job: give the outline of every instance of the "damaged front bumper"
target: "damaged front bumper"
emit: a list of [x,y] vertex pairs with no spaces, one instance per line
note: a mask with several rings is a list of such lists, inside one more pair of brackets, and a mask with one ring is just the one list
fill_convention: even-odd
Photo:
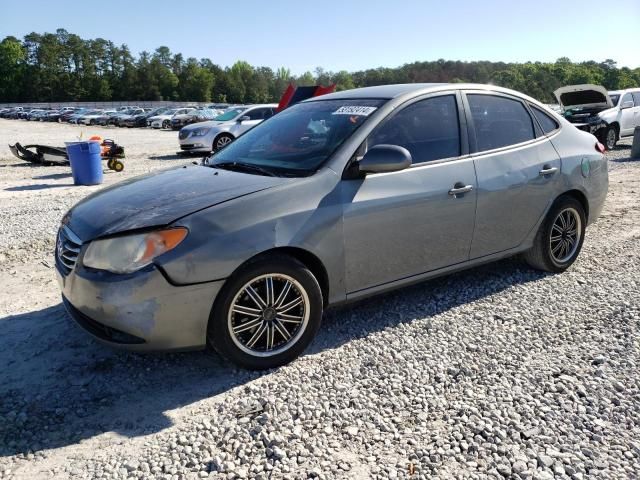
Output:
[[600,140],[604,135],[608,126],[607,122],[603,120],[599,120],[591,122],[572,123],[575,127],[581,130],[594,135]]
[[101,342],[115,347],[138,351],[156,351],[201,349],[206,346],[207,326],[213,303],[223,283],[219,281],[187,286],[173,286],[156,267],[151,266],[132,274],[122,275],[87,270],[79,264],[67,274],[57,264],[56,271],[65,306],[71,317],[85,330]]

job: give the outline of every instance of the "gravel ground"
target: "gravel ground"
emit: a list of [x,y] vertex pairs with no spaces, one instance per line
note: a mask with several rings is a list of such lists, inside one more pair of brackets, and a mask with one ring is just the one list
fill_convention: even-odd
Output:
[[[112,479],[287,478],[637,478],[640,471],[640,207],[640,162],[629,161],[629,142],[625,142],[609,155],[610,193],[603,216],[589,228],[580,260],[564,275],[546,275],[530,270],[516,260],[508,260],[425,283],[327,313],[321,333],[305,356],[284,368],[260,373],[240,371],[207,352],[160,355],[137,355],[114,351],[95,343],[71,323],[60,304],[51,261],[54,232],[61,216],[76,200],[99,187],[72,187],[66,169],[25,166],[13,160],[5,146],[0,151],[0,273],[3,279],[0,306],[0,478]],[[102,133],[127,146],[126,172],[107,175],[107,183],[138,173],[191,161],[175,156],[176,133],[111,129]],[[17,141],[59,143],[78,134],[78,127],[0,121],[0,145]]]

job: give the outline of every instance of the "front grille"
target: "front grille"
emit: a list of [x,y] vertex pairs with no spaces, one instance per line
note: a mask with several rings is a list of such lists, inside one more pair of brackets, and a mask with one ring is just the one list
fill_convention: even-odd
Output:
[[68,275],[75,266],[83,242],[66,226],[64,225],[59,229],[56,244],[56,261],[64,275]]
[[189,132],[187,131],[181,130],[179,133],[179,139],[182,139],[180,140],[187,138],[189,136]]

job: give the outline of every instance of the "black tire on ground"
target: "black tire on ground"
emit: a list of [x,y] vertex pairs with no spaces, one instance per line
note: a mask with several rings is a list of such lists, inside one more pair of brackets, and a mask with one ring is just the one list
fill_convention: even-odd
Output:
[[170,126],[170,121],[168,120],[164,120],[162,123],[162,128],[165,129],[169,128]]
[[213,142],[212,147],[213,153],[223,148],[232,142],[235,138],[231,134],[227,133],[221,133],[215,138]]
[[[244,265],[229,278],[218,295],[210,315],[207,334],[208,342],[218,353],[240,367],[253,370],[269,369],[288,363],[300,355],[314,338],[320,326],[323,312],[323,297],[318,281],[304,265],[295,259],[286,255],[272,255],[267,257],[259,258]],[[287,277],[297,282],[297,287],[292,283],[288,294],[281,298],[283,303],[299,295],[302,299],[306,294],[307,304],[295,312],[307,320],[300,320],[300,327],[289,327],[298,330],[288,331],[291,337],[287,341],[279,329],[284,323],[275,324],[282,314],[268,311],[272,304],[277,312],[278,301],[286,283],[276,283]],[[248,347],[250,339],[243,344],[239,335],[232,332],[233,327],[238,328],[253,321],[260,322],[252,329],[245,329],[244,339],[255,336],[263,325],[274,331],[271,338],[273,354],[264,354],[269,351],[265,348],[262,353]],[[261,299],[269,299],[265,280],[262,276],[275,278],[271,283],[271,297],[272,303],[261,307],[246,295],[242,293],[247,285],[253,286]],[[239,304],[243,299],[261,313],[246,318],[238,317],[238,313],[230,312],[235,300]],[[269,329],[257,338],[268,342]],[[274,345],[277,338],[280,342],[280,346]],[[268,320],[272,312],[275,316],[272,320]],[[287,313],[294,313],[291,309]]]
[[114,160],[113,163],[113,170],[116,172],[120,172],[124,170],[124,163],[118,160]]
[[96,124],[95,120],[91,119],[93,120],[90,120],[89,124],[90,126],[94,126]]
[[605,131],[604,136],[604,144],[607,150],[613,150],[615,147],[618,140],[618,134],[616,128],[610,125]]
[[[586,216],[583,205],[574,197],[567,195],[563,195],[556,200],[541,225],[534,241],[533,247],[524,254],[524,259],[531,267],[544,271],[555,273],[563,272],[572,265],[580,253],[585,236]],[[575,236],[570,235],[575,230]],[[573,222],[575,228],[571,228]],[[573,237],[574,243],[570,242]]]

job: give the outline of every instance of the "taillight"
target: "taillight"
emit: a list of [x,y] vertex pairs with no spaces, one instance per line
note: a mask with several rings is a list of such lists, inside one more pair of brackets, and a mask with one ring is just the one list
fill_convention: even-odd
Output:
[[597,141],[595,145],[595,148],[599,153],[604,154],[606,149],[605,148],[605,147],[601,142]]

